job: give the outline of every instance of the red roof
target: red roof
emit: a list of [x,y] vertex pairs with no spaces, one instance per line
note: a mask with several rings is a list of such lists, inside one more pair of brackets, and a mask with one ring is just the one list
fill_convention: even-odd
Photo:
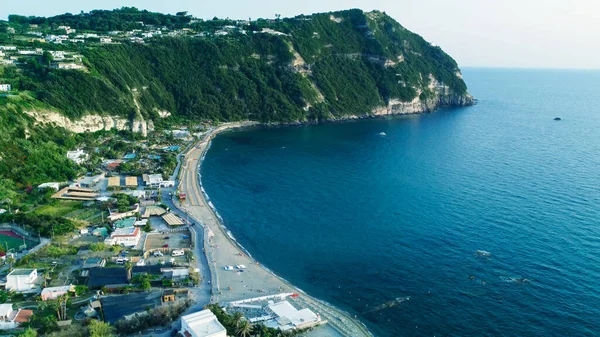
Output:
[[21,309],[15,318],[15,322],[20,323],[28,322],[33,314],[33,311],[31,310]]

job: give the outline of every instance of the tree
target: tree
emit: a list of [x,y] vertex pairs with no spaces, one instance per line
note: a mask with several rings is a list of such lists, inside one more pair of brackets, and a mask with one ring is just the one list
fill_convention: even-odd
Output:
[[8,292],[4,290],[0,290],[0,304],[2,304],[7,302],[9,297],[9,293]]
[[243,314],[240,312],[235,312],[232,317],[232,325],[236,327],[238,327],[242,321],[243,319]]
[[246,337],[250,336],[251,331],[252,333],[253,326],[245,320],[244,320],[240,322],[237,328],[237,332],[240,337]]
[[76,295],[79,296],[80,296],[88,291],[89,288],[85,285],[77,285],[75,288]]
[[15,262],[14,256],[12,254],[7,257],[6,262],[7,263],[9,264],[9,271],[12,271],[13,269],[13,265]]
[[133,264],[129,261],[125,262],[125,265],[124,265],[127,271],[127,279],[130,281],[132,277],[132,270]]
[[17,336],[22,337],[37,337],[37,335],[38,335],[36,331],[30,328],[27,328],[24,332]]
[[88,336],[93,337],[115,337],[114,330],[114,329],[110,324],[103,322],[98,321],[96,320],[92,320],[89,325],[88,327],[90,335]]
[[67,318],[67,312],[66,307],[69,296],[66,293],[65,295],[59,296],[57,299],[53,300],[48,300],[45,302],[47,307],[50,308],[56,312],[56,316],[58,320],[59,321],[66,320]]

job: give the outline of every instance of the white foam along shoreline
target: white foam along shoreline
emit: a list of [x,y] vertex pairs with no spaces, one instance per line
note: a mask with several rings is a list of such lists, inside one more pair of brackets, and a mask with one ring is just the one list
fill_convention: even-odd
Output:
[[[367,335],[373,336],[365,324],[348,313],[327,302],[311,296],[301,289],[295,286],[291,282],[280,276],[252,257],[250,253],[239,243],[225,225],[224,220],[218,212],[204,188],[201,180],[202,176],[201,172],[203,163],[207,153],[211,147],[212,139],[224,131],[232,131],[235,129],[251,127],[258,125],[255,123],[252,124],[232,126],[220,130],[216,130],[211,134],[207,140],[202,140],[208,142],[199,160],[197,168],[197,175],[198,183],[200,187],[202,196],[207,204],[215,215],[219,226],[225,235],[230,241],[236,247],[243,253],[256,262],[260,263],[260,267],[289,286],[320,304],[329,307],[335,311],[349,319],[358,323],[363,327]],[[338,329],[333,326],[336,330]]]

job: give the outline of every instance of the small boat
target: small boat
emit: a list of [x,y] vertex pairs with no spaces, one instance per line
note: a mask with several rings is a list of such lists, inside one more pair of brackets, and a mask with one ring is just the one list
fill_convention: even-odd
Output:
[[555,121],[559,121],[562,119],[559,117],[554,118]]
[[384,132],[380,132],[379,135],[380,136],[386,136],[388,135]]
[[492,255],[490,252],[483,250],[477,250],[476,253],[478,256],[489,257]]

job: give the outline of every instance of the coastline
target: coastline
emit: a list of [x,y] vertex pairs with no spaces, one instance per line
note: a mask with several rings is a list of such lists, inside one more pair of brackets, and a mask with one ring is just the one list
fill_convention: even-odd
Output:
[[[200,169],[203,160],[210,147],[210,142],[215,136],[224,131],[244,127],[262,126],[256,122],[237,122],[224,124],[211,131],[187,151],[180,173],[179,191],[188,194],[184,204],[180,205],[196,222],[202,224],[205,240],[204,251],[210,267],[212,292],[211,297],[211,302],[228,302],[241,299],[285,292],[291,292],[301,294],[295,304],[309,308],[320,315],[327,324],[316,328],[307,335],[312,336],[373,336],[365,325],[347,313],[323,301],[310,296],[252,258],[245,248],[237,241],[226,227],[202,185]],[[247,264],[248,270],[241,276],[232,272],[224,271],[221,265],[217,266],[217,263],[227,265]]]

